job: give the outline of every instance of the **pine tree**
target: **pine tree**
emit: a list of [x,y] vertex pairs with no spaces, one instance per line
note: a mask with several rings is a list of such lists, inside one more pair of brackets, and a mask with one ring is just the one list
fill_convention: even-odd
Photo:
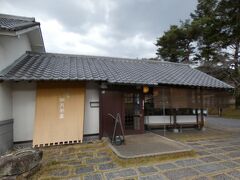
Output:
[[221,45],[222,48],[225,49],[225,53],[228,55],[229,59],[233,61],[235,72],[237,74],[239,74],[239,70],[240,50],[240,1],[238,0],[221,0],[218,5],[216,9],[216,21],[220,24],[219,35],[220,38],[218,40]]
[[156,46],[158,47],[157,51],[157,55],[161,57],[165,60],[167,61],[178,62],[183,62],[190,63],[190,56],[194,53],[194,49],[195,49],[193,45],[194,40],[196,37],[196,29],[192,26],[191,25],[189,20],[184,21],[186,22],[181,22],[181,26],[172,25],[168,31],[164,32],[164,35],[157,40]]
[[217,0],[199,0],[198,3],[197,7],[194,13],[191,14],[192,20],[192,26],[195,26],[198,30],[199,28],[198,41],[198,46],[199,56],[200,60],[204,63],[211,64],[216,63],[217,59],[218,58],[216,58],[220,50],[219,45],[217,42],[218,36],[218,27],[219,27],[215,20],[215,11],[217,7]]
[[157,39],[157,54],[167,61],[183,62],[184,61],[189,62],[196,59],[202,63],[200,69],[235,86],[236,105],[240,108],[240,67],[239,69],[240,61],[240,0],[198,0],[198,4],[195,11],[191,15],[191,21],[185,21],[179,26],[171,26],[169,30],[164,33],[163,36]]

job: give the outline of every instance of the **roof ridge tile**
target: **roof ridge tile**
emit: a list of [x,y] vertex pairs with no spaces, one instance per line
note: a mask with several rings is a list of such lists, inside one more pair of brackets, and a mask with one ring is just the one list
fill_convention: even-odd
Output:
[[50,55],[58,57],[58,56],[63,57],[63,56],[72,57],[81,57],[92,58],[96,58],[93,60],[103,60],[116,61],[129,62],[127,61],[131,62],[144,63],[148,62],[149,63],[153,63],[158,64],[156,63],[163,64],[168,64],[180,66],[189,66],[187,67],[192,68],[187,64],[172,62],[156,60],[143,59],[131,58],[116,57],[106,56],[89,55],[73,54],[55,53],[45,52],[42,53],[38,52],[27,51],[28,54],[36,54],[50,56]]

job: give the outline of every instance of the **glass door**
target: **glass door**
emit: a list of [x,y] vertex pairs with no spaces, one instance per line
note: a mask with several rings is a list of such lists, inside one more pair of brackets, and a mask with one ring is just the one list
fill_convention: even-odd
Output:
[[125,131],[129,134],[137,133],[141,131],[142,131],[143,124],[142,105],[142,99],[140,95],[140,93],[125,93],[124,96],[124,115],[125,119],[124,124]]

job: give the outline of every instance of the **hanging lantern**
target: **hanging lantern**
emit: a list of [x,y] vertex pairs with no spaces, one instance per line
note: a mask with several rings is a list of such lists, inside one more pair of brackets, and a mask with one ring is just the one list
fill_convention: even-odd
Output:
[[147,86],[143,86],[143,93],[148,93],[149,91],[149,87]]

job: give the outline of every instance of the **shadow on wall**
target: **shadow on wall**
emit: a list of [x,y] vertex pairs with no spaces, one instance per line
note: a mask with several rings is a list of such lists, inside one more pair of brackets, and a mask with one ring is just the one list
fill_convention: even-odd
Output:
[[11,149],[13,145],[13,119],[8,120],[0,121],[0,155],[4,154],[7,150]]

